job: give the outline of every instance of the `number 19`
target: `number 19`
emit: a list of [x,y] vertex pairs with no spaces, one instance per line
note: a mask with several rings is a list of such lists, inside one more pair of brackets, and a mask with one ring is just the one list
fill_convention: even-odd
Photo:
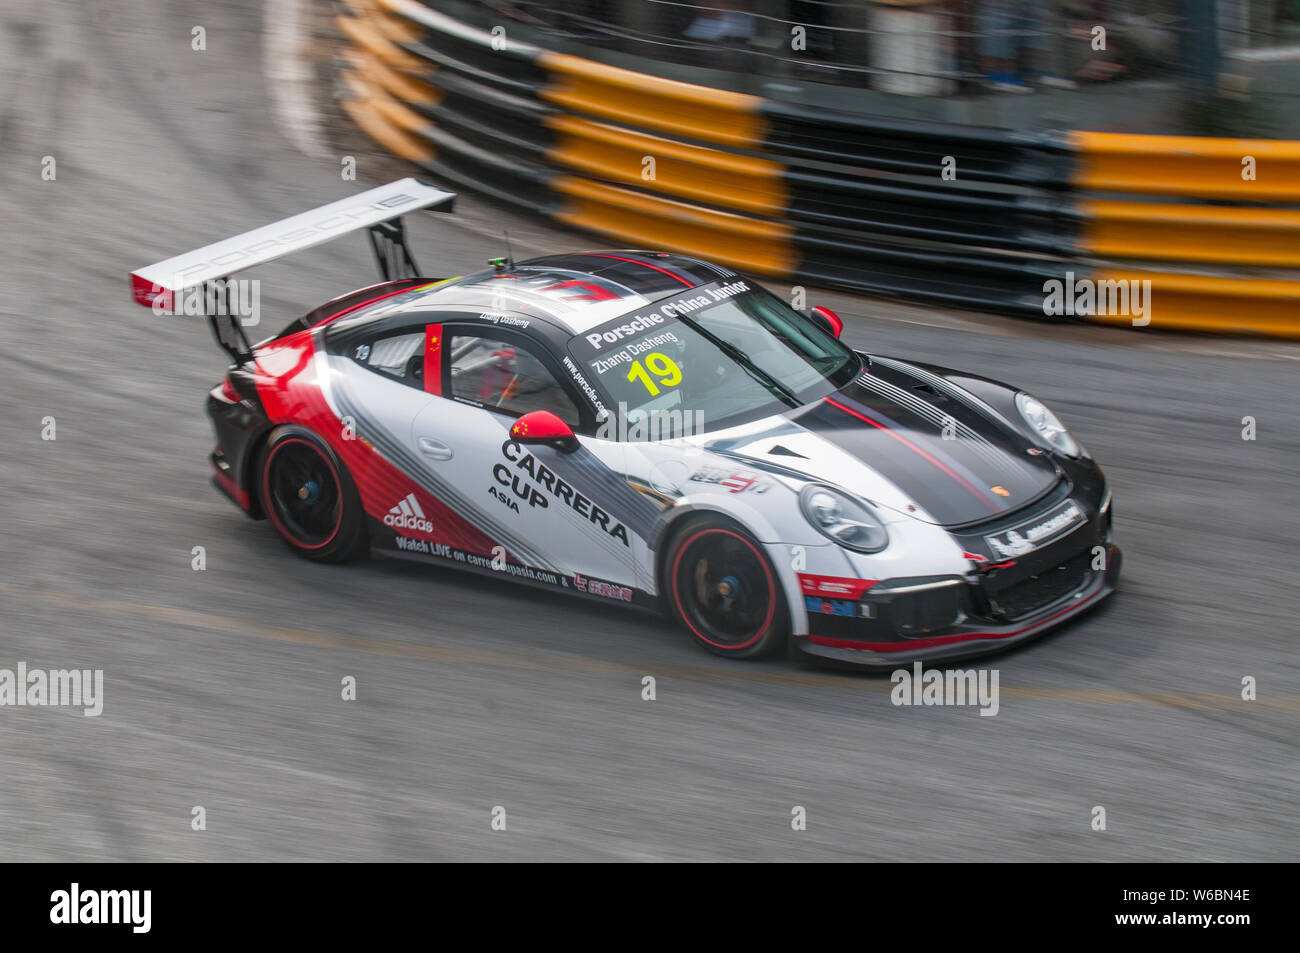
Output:
[[627,375],[628,381],[639,381],[644,384],[651,397],[656,396],[660,393],[660,388],[647,372],[647,370],[658,379],[658,383],[666,387],[678,386],[682,379],[682,374],[678,365],[670,357],[658,352],[653,352],[646,357],[644,367],[640,361],[635,361]]

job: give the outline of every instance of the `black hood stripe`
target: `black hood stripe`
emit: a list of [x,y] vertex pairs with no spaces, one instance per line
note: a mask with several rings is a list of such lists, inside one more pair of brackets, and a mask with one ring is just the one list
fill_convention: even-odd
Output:
[[1029,504],[1050,490],[1061,477],[1054,463],[1044,455],[1031,456],[1032,444],[997,418],[950,396],[943,387],[928,397],[915,386],[925,382],[906,367],[875,367],[829,397],[792,417],[887,479],[938,524],[949,526],[978,524]]
[[982,489],[973,482],[974,474],[964,475],[957,470],[966,470],[957,461],[950,459],[946,463],[900,434],[898,423],[861,405],[856,408],[835,398],[827,397],[825,403],[880,430],[941,471],[968,493],[986,509],[989,515],[997,514],[1001,508],[991,493]]
[[917,393],[865,372],[854,383],[898,404],[919,417],[927,419],[941,432],[948,426],[952,426],[954,435],[962,439],[972,452],[979,454],[986,462],[996,467],[1005,467],[1010,460],[1028,473],[1030,469],[1019,458],[1011,457],[991,443],[985,436],[957,417],[922,399]]

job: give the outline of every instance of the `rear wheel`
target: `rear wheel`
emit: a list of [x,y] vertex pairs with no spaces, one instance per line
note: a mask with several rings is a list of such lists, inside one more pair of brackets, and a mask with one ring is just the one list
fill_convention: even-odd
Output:
[[719,518],[707,517],[686,525],[675,537],[665,562],[665,590],[671,611],[698,643],[715,654],[735,658],[754,658],[770,654],[785,646],[789,630],[788,613],[776,574],[761,546],[738,525]]
[[285,427],[272,432],[262,453],[259,486],[263,511],[290,548],[305,558],[323,562],[343,562],[366,556],[368,550],[364,515],[358,494],[346,470],[329,449],[314,435],[302,429]]

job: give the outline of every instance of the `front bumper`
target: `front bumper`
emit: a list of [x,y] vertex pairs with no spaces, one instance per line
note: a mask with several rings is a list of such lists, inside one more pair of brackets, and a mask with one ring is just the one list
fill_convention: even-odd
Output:
[[[796,645],[807,654],[868,667],[889,668],[914,661],[955,660],[995,653],[1037,637],[1097,605],[1116,588],[1123,556],[1111,538],[1111,513],[1091,511],[1089,520],[1072,533],[1027,555],[1001,563],[985,560],[984,567],[961,576],[892,580],[866,590],[856,601],[832,600],[815,607],[809,599],[808,633],[795,637]],[[957,541],[973,551],[977,548],[973,537]]]

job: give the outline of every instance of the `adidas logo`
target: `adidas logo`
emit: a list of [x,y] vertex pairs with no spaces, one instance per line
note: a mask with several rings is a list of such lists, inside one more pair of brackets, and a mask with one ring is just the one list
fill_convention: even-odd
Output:
[[388,526],[400,529],[412,529],[427,533],[432,532],[433,528],[432,522],[425,516],[413,492],[394,505],[384,517],[383,522]]

